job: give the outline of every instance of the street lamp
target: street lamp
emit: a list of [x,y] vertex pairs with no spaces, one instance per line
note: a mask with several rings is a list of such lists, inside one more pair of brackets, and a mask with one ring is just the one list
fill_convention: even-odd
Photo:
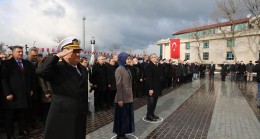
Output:
[[29,48],[26,43],[25,48],[25,52],[27,56],[28,54],[28,50],[27,49]]
[[95,39],[93,36],[90,42],[91,44],[91,53],[90,64],[93,65],[94,63],[94,59],[95,59],[94,55],[94,51]]

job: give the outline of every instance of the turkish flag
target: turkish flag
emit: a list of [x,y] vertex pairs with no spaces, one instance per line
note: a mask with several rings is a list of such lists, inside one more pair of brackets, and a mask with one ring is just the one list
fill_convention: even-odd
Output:
[[180,39],[171,39],[170,42],[170,48],[171,54],[171,58],[180,58]]
[[49,48],[47,48],[47,52],[49,52]]
[[44,48],[42,48],[41,52],[42,50],[42,54],[44,52]]
[[56,52],[55,51],[55,48],[52,48],[52,53]]

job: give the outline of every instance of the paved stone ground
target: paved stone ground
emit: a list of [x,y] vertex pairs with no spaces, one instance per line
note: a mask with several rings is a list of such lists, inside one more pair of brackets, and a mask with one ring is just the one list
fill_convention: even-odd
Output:
[[[164,121],[159,123],[149,123],[142,120],[146,113],[146,98],[139,98],[135,100],[135,122],[136,132],[132,134],[141,139],[190,139],[204,138],[213,139],[260,139],[260,109],[256,107],[256,102],[255,98],[257,90],[257,86],[255,82],[230,82],[230,80],[223,82],[217,77],[213,82],[207,79],[197,80],[190,83],[184,84],[177,88],[172,88],[166,91],[163,96],[159,98],[157,107],[156,114],[164,119]],[[116,135],[112,133],[113,125],[113,109],[97,112],[87,117],[87,132],[86,139],[109,139]],[[33,133],[30,139],[42,139],[42,130],[38,130]],[[0,129],[0,139],[4,139],[3,133]],[[134,139],[134,137],[127,136],[131,139]]]
[[[233,82],[225,81],[227,82],[221,82],[220,90],[218,92],[216,103],[211,123],[209,131],[208,136],[209,139],[259,139],[260,137],[260,126],[259,122],[256,117],[249,105],[244,96],[238,88],[241,84],[240,82],[237,83]],[[246,85],[253,84],[244,82],[242,84]]]
[[[205,83],[205,81],[203,80],[197,80],[191,83],[185,84],[184,84],[179,88],[172,92],[159,98],[156,110],[156,115],[157,115],[165,119],[166,118],[181,105],[197,90],[201,87],[201,85]],[[135,111],[135,123],[136,131],[134,135],[141,139],[142,139],[146,138],[148,134],[149,134],[156,128],[161,124],[159,123],[150,123],[146,122],[142,119],[146,114],[146,106],[144,106]],[[90,133],[86,136],[87,138],[88,139],[108,139],[116,135],[112,133],[113,126],[113,122],[99,129],[94,132]]]
[[204,84],[185,102],[176,110],[161,124],[146,137],[146,139],[162,139],[160,138],[169,139],[188,138],[203,139],[207,138],[207,135],[210,124],[213,111],[215,103],[217,91],[219,88],[219,81],[213,82],[215,81],[211,80],[210,81]]

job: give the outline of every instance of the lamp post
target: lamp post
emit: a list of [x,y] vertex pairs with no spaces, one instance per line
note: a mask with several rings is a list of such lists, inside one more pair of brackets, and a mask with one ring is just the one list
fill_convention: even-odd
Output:
[[82,19],[83,21],[83,49],[86,50],[85,47],[85,21],[86,19],[85,14]]
[[28,50],[27,49],[29,48],[26,43],[25,48],[25,52],[27,56],[28,54]]
[[93,65],[94,63],[94,59],[95,59],[94,55],[94,51],[95,39],[93,36],[90,42],[91,42],[91,53],[90,64]]

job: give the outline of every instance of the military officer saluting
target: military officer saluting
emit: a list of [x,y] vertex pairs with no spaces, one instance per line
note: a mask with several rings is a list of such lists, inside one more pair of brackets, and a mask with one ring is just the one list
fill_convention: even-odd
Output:
[[[53,98],[52,102],[47,118],[44,134],[44,139],[85,139],[86,133],[86,118],[87,100],[86,102],[88,88],[87,87],[88,76],[86,68],[79,64],[80,60],[80,55],[81,49],[79,43],[77,39],[73,37],[68,37],[63,40],[59,43],[58,47],[61,51],[57,55],[50,57],[43,63],[38,67],[37,72],[38,75],[43,78],[50,82],[53,89]],[[62,60],[59,62],[60,58]]]

